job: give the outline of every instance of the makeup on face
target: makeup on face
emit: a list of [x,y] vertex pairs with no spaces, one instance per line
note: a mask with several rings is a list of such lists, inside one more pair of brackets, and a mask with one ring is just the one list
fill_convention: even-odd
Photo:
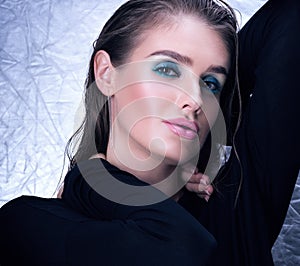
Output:
[[[188,71],[193,72],[190,68],[193,64],[193,60],[187,56],[182,55],[176,52],[169,50],[164,50],[160,51],[156,51],[149,56],[148,59],[155,56],[159,57],[160,55],[162,58],[160,64],[156,65],[152,70],[155,71],[159,74],[165,77],[174,78],[178,78],[182,76],[182,72]],[[212,65],[198,78],[201,80],[208,86],[204,89],[210,90],[214,94],[220,93],[224,84],[222,84],[224,80],[227,76],[227,70],[222,66],[217,66]],[[204,84],[199,81],[199,84],[205,87]],[[218,76],[223,74],[223,77]],[[166,57],[165,61],[162,60]]]
[[219,34],[210,28],[200,20],[187,16],[182,19],[180,24],[173,27],[162,27],[149,30],[145,38],[131,53],[127,63],[115,69],[114,94],[111,100],[111,108],[113,112],[113,118],[110,142],[108,153],[113,149],[114,153],[113,163],[123,169],[146,177],[151,170],[160,167],[175,167],[198,157],[200,149],[216,119],[220,108],[218,101],[227,77],[229,56],[225,45]]
[[[210,97],[219,97],[226,79],[227,73],[226,69],[221,66],[211,66],[205,71],[201,75],[197,76],[187,64],[191,65],[193,61],[189,58],[173,51],[165,51],[158,51],[148,56],[147,59],[123,65],[117,69],[119,73],[124,73],[121,80],[116,87],[120,90],[130,85],[141,82],[162,82],[182,91],[192,97],[194,94],[193,89],[195,88],[201,92],[201,97],[205,98]],[[129,75],[126,73],[132,73]]]

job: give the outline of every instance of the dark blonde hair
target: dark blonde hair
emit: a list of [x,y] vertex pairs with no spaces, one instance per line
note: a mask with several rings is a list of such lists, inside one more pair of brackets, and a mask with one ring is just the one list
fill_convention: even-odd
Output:
[[[98,38],[94,43],[94,50],[90,61],[88,74],[85,84],[85,116],[81,125],[68,142],[66,149],[66,153],[70,161],[70,167],[74,166],[77,162],[86,160],[95,153],[101,153],[106,154],[110,127],[109,110],[106,96],[102,94],[95,84],[94,63],[94,57],[99,50],[105,50],[110,56],[112,64],[117,67],[125,63],[131,52],[142,40],[144,32],[149,29],[172,23],[172,18],[181,15],[191,15],[199,18],[220,35],[225,44],[231,59],[231,66],[228,77],[221,94],[220,103],[221,109],[225,118],[229,139],[232,139],[237,126],[230,123],[232,101],[236,90],[238,89],[237,82],[236,64],[237,60],[237,24],[234,12],[224,1],[202,0],[130,0],[121,6],[112,16],[107,22],[103,28]],[[205,167],[205,160],[210,156],[205,152],[201,152],[199,168]],[[204,151],[208,149],[210,138],[208,138],[207,143],[203,148]]]

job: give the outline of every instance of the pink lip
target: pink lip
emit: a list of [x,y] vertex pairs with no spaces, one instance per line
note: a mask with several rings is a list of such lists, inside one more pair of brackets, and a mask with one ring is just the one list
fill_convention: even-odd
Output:
[[198,136],[199,129],[198,125],[194,122],[183,118],[176,118],[178,119],[164,120],[163,123],[165,123],[172,132],[181,137],[192,140]]

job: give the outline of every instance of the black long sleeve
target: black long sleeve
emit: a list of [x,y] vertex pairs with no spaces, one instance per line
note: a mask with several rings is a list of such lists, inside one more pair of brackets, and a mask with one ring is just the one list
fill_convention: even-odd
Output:
[[[194,212],[197,217],[215,237],[218,243],[218,251],[210,265],[265,265],[273,265],[271,250],[283,224],[300,167],[300,143],[299,139],[300,125],[300,110],[299,106],[300,92],[300,51],[299,47],[300,39],[299,31],[300,19],[300,2],[296,0],[279,1],[269,0],[248,22],[239,33],[239,75],[243,101],[243,119],[235,142],[240,162],[233,152],[228,164],[227,175],[220,178],[216,183],[218,189],[212,196],[208,204],[199,206]],[[236,206],[234,205],[238,189],[241,183],[241,189]]]
[[300,134],[300,111],[299,107],[300,95],[300,52],[299,48],[300,38],[299,32],[300,18],[300,2],[295,0],[269,1],[261,11],[257,13],[251,22],[246,25],[240,33],[240,83],[241,89],[252,93],[245,115],[244,123],[245,131],[249,134],[249,139],[257,153],[253,157],[254,163],[260,176],[251,177],[256,178],[257,190],[261,192],[269,220],[270,244],[273,245],[282,226],[300,167]]
[[[214,239],[198,221],[172,199],[167,199],[163,201],[145,206],[131,206],[113,202],[99,194],[87,183],[80,171],[84,169],[89,175],[89,180],[101,180],[101,174],[110,172],[116,178],[133,185],[146,185],[133,176],[114,167],[104,162],[105,167],[101,166],[100,160],[85,161],[79,168],[75,167],[67,174],[65,182],[65,189],[61,199],[45,199],[34,197],[20,197],[4,205],[0,210],[0,259],[1,265],[141,265],[206,265],[216,244]],[[127,197],[135,197],[134,194]]]

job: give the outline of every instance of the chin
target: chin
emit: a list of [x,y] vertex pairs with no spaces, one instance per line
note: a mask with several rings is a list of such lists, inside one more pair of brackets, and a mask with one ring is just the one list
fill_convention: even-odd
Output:
[[175,149],[170,149],[166,152],[164,160],[167,164],[174,166],[178,166],[183,165],[187,163],[191,163],[196,165],[199,155],[200,148],[196,150],[195,151],[194,147],[189,147],[191,148]]

